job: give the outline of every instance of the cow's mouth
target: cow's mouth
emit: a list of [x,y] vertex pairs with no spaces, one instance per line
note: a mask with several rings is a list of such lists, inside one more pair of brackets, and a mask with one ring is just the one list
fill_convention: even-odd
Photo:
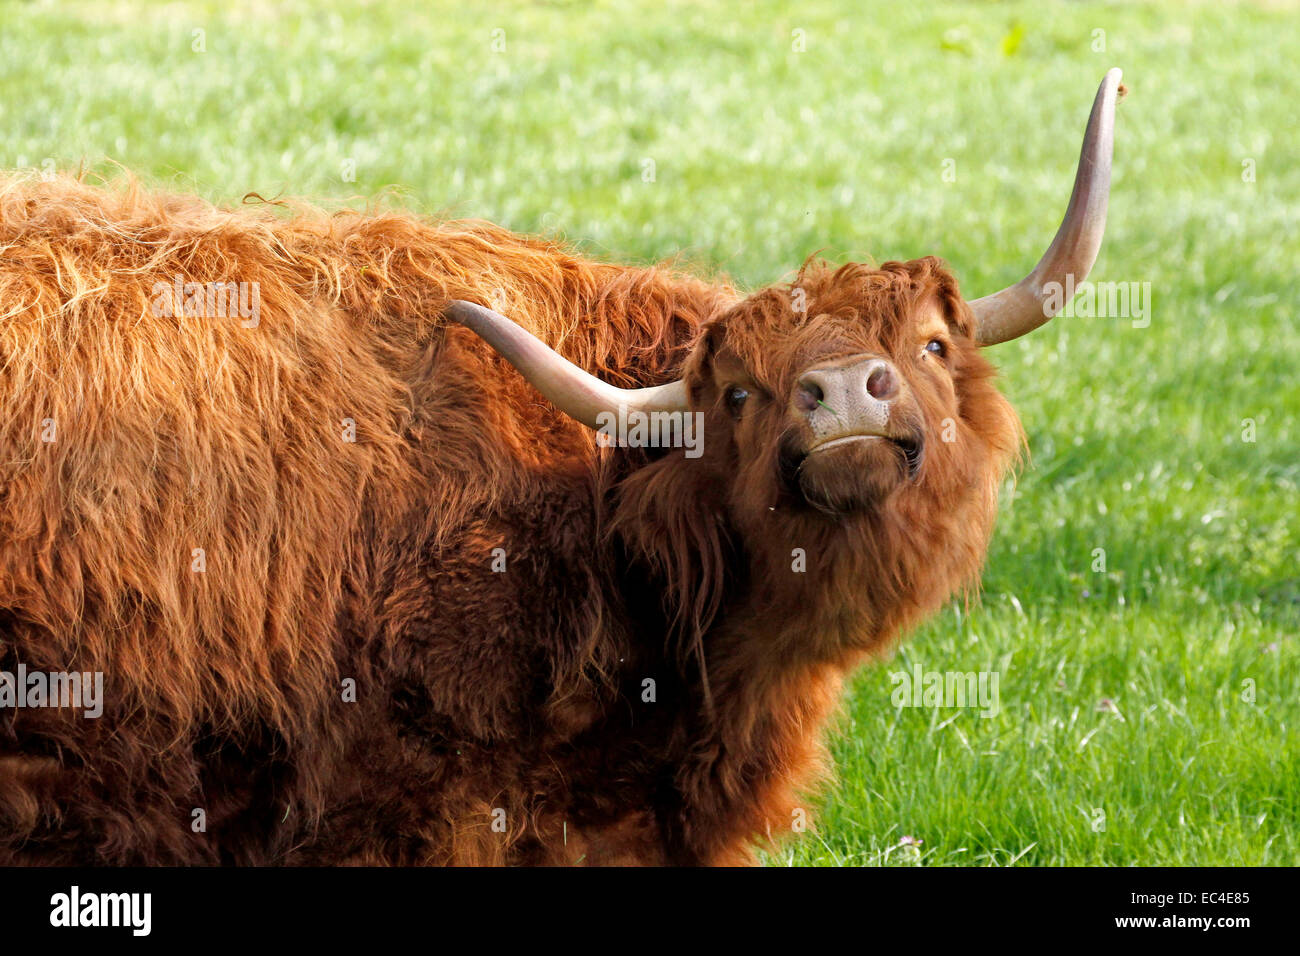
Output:
[[903,461],[909,480],[915,480],[919,474],[923,459],[924,441],[921,435],[895,436],[863,433],[842,436],[814,445],[801,456],[799,465],[812,456],[826,453],[836,448],[859,443],[880,443],[891,445],[901,453]]
[[901,484],[915,482],[919,477],[924,459],[924,440],[920,434],[895,436],[865,433],[839,436],[802,450],[791,449],[782,455],[782,471],[788,491],[805,504],[823,513],[840,514],[867,507],[882,499]]
[[924,457],[924,439],[919,435],[912,437],[891,438],[890,440],[902,451],[908,475],[909,480],[915,481],[919,475]]

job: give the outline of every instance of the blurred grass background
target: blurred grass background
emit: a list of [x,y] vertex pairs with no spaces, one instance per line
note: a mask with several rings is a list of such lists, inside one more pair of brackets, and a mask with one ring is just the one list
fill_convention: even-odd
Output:
[[[791,864],[1300,864],[1300,519],[1300,384],[1297,380],[1300,228],[1300,8],[1294,3],[695,3],[680,1],[579,3],[226,2],[173,4],[0,1],[0,167],[73,168],[119,177],[118,163],[148,183],[235,204],[247,191],[365,204],[377,197],[430,214],[484,217],[521,231],[563,236],[592,254],[630,263],[669,258],[750,286],[782,279],[813,251],[837,260],[945,256],[973,296],[1019,280],[1046,246],[1065,206],[1088,106],[1106,68],[1122,66],[1131,95],[1120,105],[1109,233],[1093,278],[1152,283],[1152,320],[1064,318],[992,353],[1028,431],[1033,461],[1007,496],[978,605],[953,607],[915,635],[895,660],[861,672],[832,739],[839,777],[817,801],[817,825],[768,858]],[[972,710],[893,709],[889,673],[919,663],[930,671],[1000,671],[1001,713],[986,720]]]

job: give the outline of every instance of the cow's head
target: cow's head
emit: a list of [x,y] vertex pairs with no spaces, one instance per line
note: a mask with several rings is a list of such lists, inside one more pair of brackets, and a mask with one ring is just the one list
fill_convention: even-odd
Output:
[[[1105,224],[1120,70],[1108,72],[1093,103],[1070,203],[1056,237],[1036,267],[1023,281],[992,295],[966,302],[959,294],[957,282],[937,258],[873,267],[853,263],[836,269],[812,261],[792,284],[769,287],[739,302],[708,324],[687,361],[682,379],[656,388],[617,389],[579,370],[507,318],[470,303],[454,302],[449,313],[491,343],[560,409],[594,429],[609,411],[702,413],[705,417],[703,468],[729,488],[728,505],[743,530],[777,512],[840,525],[849,516],[886,512],[895,519],[979,501],[970,523],[991,525],[992,490],[1019,442],[1019,426],[1013,412],[991,383],[992,370],[981,349],[1023,335],[1048,321],[1063,302],[1058,290],[1086,277],[1097,256]],[[917,518],[905,534],[924,534],[926,525]]]
[[993,369],[980,353],[974,316],[959,295],[956,282],[938,259],[928,258],[874,268],[854,263],[836,269],[811,261],[791,285],[770,287],[748,298],[712,322],[692,355],[684,378],[689,406],[706,411],[706,455],[737,484],[732,510],[743,511],[746,503],[765,508],[804,509],[834,518],[874,509],[897,495],[924,496],[933,507],[961,498],[961,490],[979,485],[1013,454],[1020,433],[1014,414],[991,382]]

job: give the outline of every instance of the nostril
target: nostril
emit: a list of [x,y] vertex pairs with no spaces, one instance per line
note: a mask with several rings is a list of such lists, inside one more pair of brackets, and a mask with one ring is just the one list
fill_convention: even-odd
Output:
[[801,380],[798,385],[795,396],[795,404],[801,411],[810,412],[815,410],[825,397],[822,388],[813,380]]
[[886,400],[893,397],[897,389],[894,374],[888,366],[880,365],[873,370],[868,379],[866,385],[868,392],[875,398],[879,400]]

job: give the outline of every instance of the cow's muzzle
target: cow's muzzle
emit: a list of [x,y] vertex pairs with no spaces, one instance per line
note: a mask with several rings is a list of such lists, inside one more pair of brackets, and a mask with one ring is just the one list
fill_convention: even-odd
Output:
[[891,410],[903,387],[898,371],[885,359],[874,356],[853,356],[834,365],[812,369],[799,376],[791,399],[794,413],[806,422],[811,433],[806,451],[812,453],[846,442],[871,438],[891,438]]

